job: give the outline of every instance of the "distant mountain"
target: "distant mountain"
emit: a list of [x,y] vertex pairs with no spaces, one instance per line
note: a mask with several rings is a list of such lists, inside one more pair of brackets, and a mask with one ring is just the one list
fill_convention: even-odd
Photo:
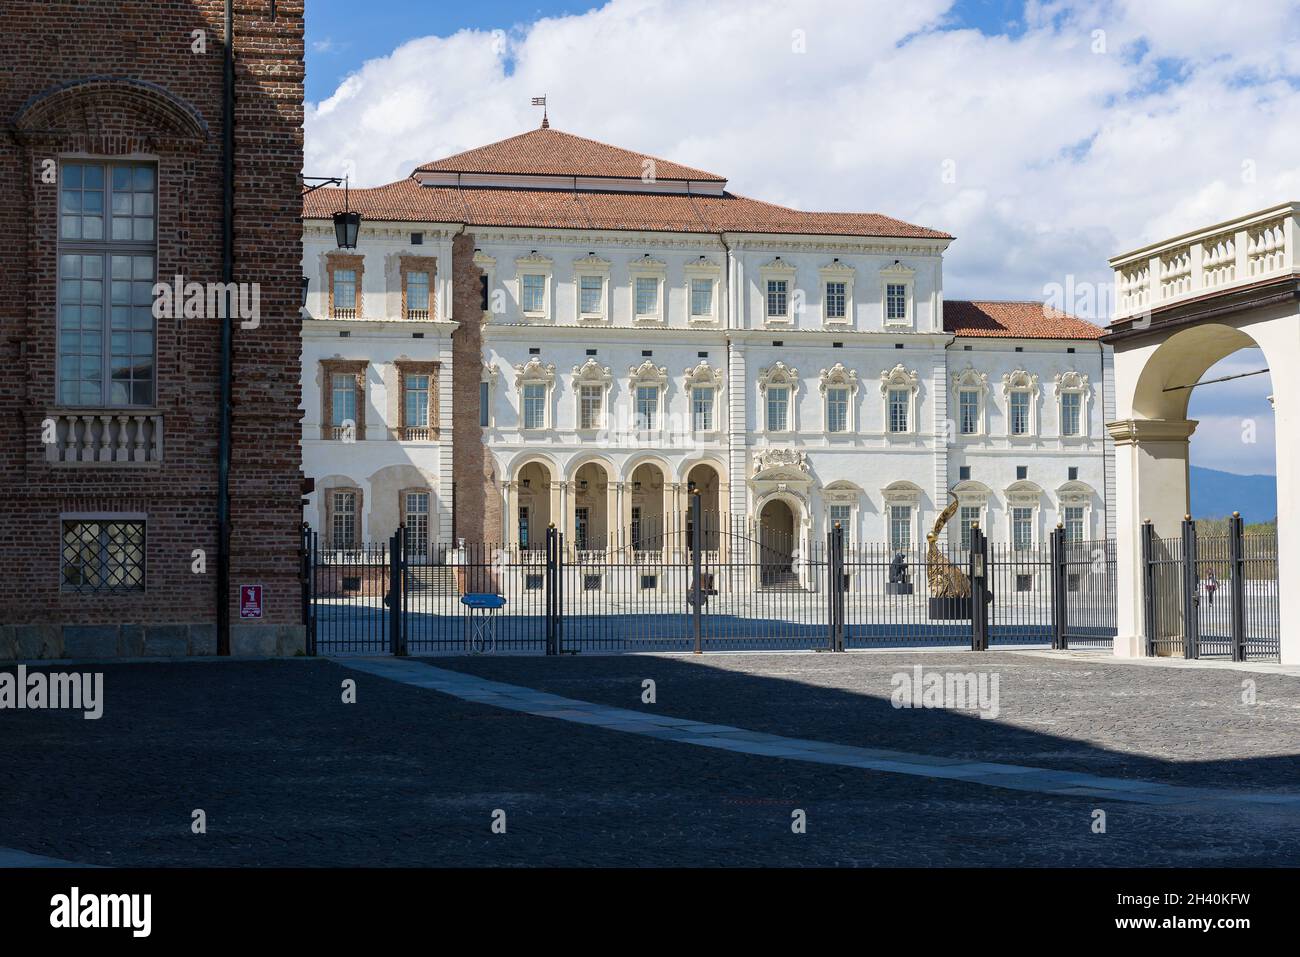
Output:
[[1275,475],[1241,475],[1194,466],[1190,466],[1190,494],[1192,515],[1197,518],[1216,518],[1230,515],[1234,511],[1239,511],[1247,524],[1271,521],[1277,517],[1277,497]]

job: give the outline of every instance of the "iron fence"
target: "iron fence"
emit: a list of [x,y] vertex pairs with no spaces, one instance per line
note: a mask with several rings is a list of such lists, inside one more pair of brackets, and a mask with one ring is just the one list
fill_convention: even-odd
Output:
[[1278,658],[1280,650],[1279,596],[1276,530],[1246,534],[1240,515],[1233,514],[1226,534],[1199,535],[1195,520],[1184,520],[1178,537],[1158,538],[1151,523],[1142,525],[1142,549],[1148,655],[1196,658],[1227,658],[1238,661]]
[[[1023,549],[989,543],[978,533],[969,548],[936,553],[903,543],[854,542],[839,527],[817,537],[802,528],[768,528],[747,514],[703,512],[694,496],[691,511],[636,526],[634,535],[582,533],[578,548],[554,527],[533,548],[501,543],[422,543],[417,551],[401,530],[387,543],[342,550],[323,547],[314,531],[304,529],[304,615],[311,653],[457,654],[481,649],[471,638],[487,626],[497,653],[557,654],[589,652],[869,648],[1105,645],[1115,636],[1114,543],[1079,543],[1066,547],[1059,529],[1048,543]],[[972,614],[973,600],[935,602],[929,578],[936,560],[959,569],[991,595],[982,617]]]

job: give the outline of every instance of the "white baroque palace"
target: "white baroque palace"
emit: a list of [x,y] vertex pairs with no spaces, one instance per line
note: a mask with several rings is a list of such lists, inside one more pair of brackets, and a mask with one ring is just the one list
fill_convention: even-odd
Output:
[[852,540],[916,547],[953,489],[962,505],[950,531],[963,537],[976,521],[993,541],[1038,544],[1060,522],[1076,540],[1110,537],[1111,468],[1104,422],[1113,419],[1110,353],[1097,326],[1026,302],[944,301],[942,266],[951,235],[874,214],[807,213],[735,196],[718,176],[544,128],[420,167],[405,181],[348,194],[364,217],[356,250],[337,250],[330,215],[344,203],[341,190],[316,190],[305,199],[304,276],[310,280],[303,325],[304,467],[314,482],[304,516],[335,549],[383,539],[404,522],[421,550],[464,537],[535,548],[552,522],[579,551],[640,540],[687,510],[690,490],[699,490],[705,511],[746,515],[806,543],[838,521]]

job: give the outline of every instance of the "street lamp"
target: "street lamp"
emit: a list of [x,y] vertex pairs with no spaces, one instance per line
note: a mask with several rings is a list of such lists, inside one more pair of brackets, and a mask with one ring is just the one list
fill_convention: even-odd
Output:
[[356,248],[361,220],[361,213],[349,209],[349,177],[325,177],[303,176],[304,185],[308,180],[315,181],[310,185],[305,185],[303,193],[305,195],[326,185],[343,185],[345,195],[345,211],[338,211],[333,214],[337,248],[350,249]]

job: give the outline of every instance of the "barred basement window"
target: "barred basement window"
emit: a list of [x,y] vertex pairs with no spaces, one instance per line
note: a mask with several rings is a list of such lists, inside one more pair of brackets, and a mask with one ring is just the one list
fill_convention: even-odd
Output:
[[657,585],[657,575],[641,575],[641,589],[646,590],[656,589]]
[[599,590],[601,587],[602,576],[598,574],[590,574],[583,577],[583,586],[584,590]]
[[115,592],[142,592],[145,588],[144,568],[145,558],[145,521],[88,520],[63,521],[62,572],[62,590],[80,593]]
[[543,575],[539,574],[528,574],[525,578],[525,588],[528,590],[541,590],[543,586]]
[[1028,592],[1032,591],[1032,586],[1033,576],[1030,574],[1016,574],[1016,592]]

